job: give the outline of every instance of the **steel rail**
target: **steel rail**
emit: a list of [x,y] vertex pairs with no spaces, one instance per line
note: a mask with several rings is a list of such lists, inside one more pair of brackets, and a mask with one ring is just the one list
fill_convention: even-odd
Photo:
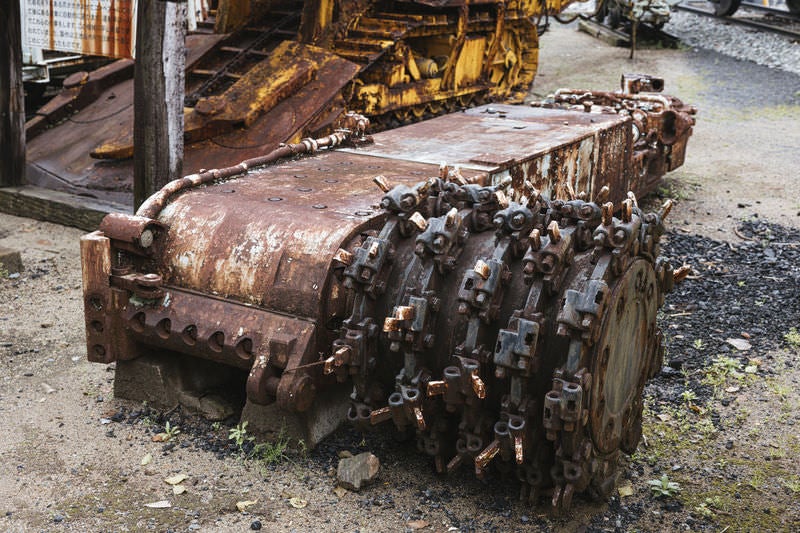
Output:
[[731,17],[717,17],[713,11],[680,4],[675,7],[677,9],[699,15],[710,17],[738,25],[745,26],[761,30],[767,32],[786,36],[794,38],[800,38],[800,31],[787,29],[764,23],[747,19]]
[[797,15],[785,9],[778,9],[774,7],[766,6],[754,3],[742,1],[740,8],[769,13],[782,17],[794,20],[800,20],[800,15]]

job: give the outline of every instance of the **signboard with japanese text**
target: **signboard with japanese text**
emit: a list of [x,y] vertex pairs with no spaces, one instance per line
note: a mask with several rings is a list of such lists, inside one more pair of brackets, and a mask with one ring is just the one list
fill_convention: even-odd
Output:
[[20,0],[23,25],[23,33],[27,47],[58,51],[118,58],[129,58],[133,56],[135,33],[135,0]]

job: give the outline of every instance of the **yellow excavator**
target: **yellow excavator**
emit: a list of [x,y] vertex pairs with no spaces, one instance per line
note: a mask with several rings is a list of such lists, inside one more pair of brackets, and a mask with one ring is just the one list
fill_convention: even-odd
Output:
[[[470,0],[312,0],[306,1],[220,0],[209,5],[209,18],[187,37],[184,171],[189,172],[228,165],[264,152],[282,142],[293,142],[304,136],[325,133],[346,110],[367,115],[376,129],[383,129],[494,100],[522,100],[536,74],[538,49],[537,23],[544,15],[560,13],[572,0],[530,0],[508,1]],[[128,204],[131,187],[133,142],[133,61],[119,60],[90,73],[78,72],[66,80],[62,92],[43,108],[27,123],[29,183]]]

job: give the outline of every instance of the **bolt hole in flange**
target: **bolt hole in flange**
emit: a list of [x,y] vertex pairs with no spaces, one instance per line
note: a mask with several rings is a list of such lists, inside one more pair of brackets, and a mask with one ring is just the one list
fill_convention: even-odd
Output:
[[235,347],[235,352],[238,357],[244,360],[251,360],[253,353],[253,341],[249,337],[245,337],[238,341]]
[[157,323],[155,330],[158,336],[163,339],[167,339],[170,335],[171,331],[171,320],[168,318],[164,318]]
[[195,345],[197,340],[197,329],[195,325],[192,325],[185,327],[181,334],[181,337],[184,343],[190,346]]
[[225,337],[223,332],[217,331],[210,336],[208,340],[208,345],[210,349],[216,352],[221,352],[223,348],[224,344]]
[[102,322],[97,320],[94,320],[90,322],[90,328],[93,332],[98,333],[98,334],[103,332],[104,330],[104,326]]
[[145,328],[145,323],[146,317],[144,312],[138,312],[130,319],[129,324],[132,330],[138,333],[142,333]]

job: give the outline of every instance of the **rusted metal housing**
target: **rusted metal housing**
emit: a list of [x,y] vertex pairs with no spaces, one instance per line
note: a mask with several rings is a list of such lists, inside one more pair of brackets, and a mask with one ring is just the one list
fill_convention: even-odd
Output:
[[[345,383],[352,392],[348,420],[364,429],[391,420],[398,430],[417,435],[417,443],[443,473],[469,463],[480,476],[491,463],[516,471],[534,499],[542,488],[554,486],[553,506],[568,508],[573,493],[589,489],[606,495],[614,484],[618,451],[633,451],[639,439],[643,382],[660,367],[661,347],[654,313],[672,282],[670,265],[658,260],[658,242],[668,207],[660,214],[643,214],[630,190],[647,191],[666,170],[680,165],[693,121],[689,109],[674,98],[654,109],[651,99],[617,93],[594,93],[598,101],[611,94],[621,103],[578,104],[580,110],[497,105],[480,107],[382,133],[363,143],[360,132],[284,146],[278,154],[298,154],[274,165],[255,168],[249,164],[197,174],[172,183],[145,204],[136,216],[111,216],[81,241],[88,356],[94,362],[128,361],[143,356],[201,358],[240,370],[247,406],[275,403],[282,409],[309,414],[318,395]],[[665,112],[676,114],[674,132],[665,136]],[[338,150],[319,149],[341,141],[347,146]]]

